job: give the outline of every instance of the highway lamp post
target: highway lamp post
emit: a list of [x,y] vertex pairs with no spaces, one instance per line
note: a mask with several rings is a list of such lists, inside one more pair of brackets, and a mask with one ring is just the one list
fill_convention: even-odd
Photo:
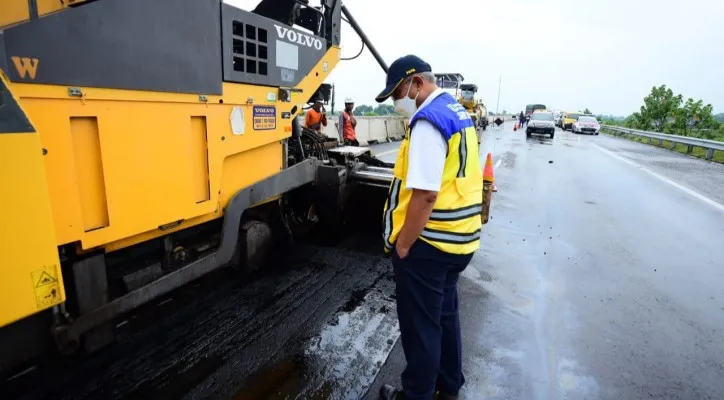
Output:
[[496,109],[496,115],[500,114],[499,113],[499,108],[500,94],[502,79],[502,74],[500,74],[499,79],[499,84],[497,100]]

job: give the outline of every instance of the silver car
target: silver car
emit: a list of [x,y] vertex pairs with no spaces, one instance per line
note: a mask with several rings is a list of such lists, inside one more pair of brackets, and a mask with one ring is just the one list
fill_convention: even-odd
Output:
[[555,126],[554,117],[552,112],[534,112],[531,116],[528,124],[526,130],[526,137],[530,138],[533,133],[540,134],[546,134],[553,138],[555,131]]
[[600,124],[596,118],[588,116],[580,116],[577,121],[573,125],[571,130],[575,133],[588,133],[598,135],[600,131]]

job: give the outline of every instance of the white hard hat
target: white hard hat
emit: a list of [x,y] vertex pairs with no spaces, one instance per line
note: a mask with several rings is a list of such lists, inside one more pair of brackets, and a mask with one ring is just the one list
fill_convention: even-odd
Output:
[[345,104],[354,103],[353,99],[350,97],[346,97],[348,98],[345,98],[344,102]]

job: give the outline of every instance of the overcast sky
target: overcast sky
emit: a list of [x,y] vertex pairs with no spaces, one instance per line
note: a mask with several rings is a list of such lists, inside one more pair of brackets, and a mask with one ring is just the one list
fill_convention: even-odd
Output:
[[[544,103],[551,109],[578,110],[587,107],[597,114],[627,115],[637,110],[652,86],[664,84],[681,94],[711,103],[717,113],[724,112],[724,0],[480,0],[345,0],[345,4],[389,65],[397,57],[407,54],[416,54],[431,64],[434,72],[460,72],[468,83],[476,83],[480,89],[479,94],[491,112],[496,109],[499,78],[502,74],[500,110],[521,111],[528,103]],[[362,56],[352,61],[342,61],[326,82],[335,84],[338,102],[348,96],[354,97],[357,105],[366,104],[375,105],[374,96],[384,87],[385,75],[366,49]],[[342,41],[342,57],[351,57],[359,51],[361,42],[356,33],[343,22]],[[225,0],[240,5],[259,3],[254,0]]]

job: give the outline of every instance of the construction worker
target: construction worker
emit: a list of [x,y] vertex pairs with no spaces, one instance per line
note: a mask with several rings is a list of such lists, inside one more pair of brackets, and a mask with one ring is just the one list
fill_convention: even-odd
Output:
[[309,129],[315,130],[320,135],[322,135],[322,126],[327,126],[327,122],[326,113],[323,108],[323,101],[320,99],[316,99],[314,103],[313,107],[306,112],[305,123],[305,127]]
[[356,139],[356,132],[355,130],[357,123],[355,116],[353,115],[354,103],[351,98],[345,98],[345,109],[340,113],[338,125],[339,136],[343,143],[348,146],[359,146],[359,143]]
[[462,372],[461,343],[457,289],[459,275],[466,268],[480,244],[483,181],[474,124],[464,108],[454,97],[437,87],[430,65],[414,55],[408,55],[393,62],[388,71],[385,88],[375,99],[380,103],[392,96],[396,111],[409,119],[409,127],[400,146],[383,218],[385,251],[391,255],[395,275],[397,308],[402,344],[407,364],[401,376],[402,388],[385,385],[380,390],[381,399],[432,399],[437,391],[437,399],[455,399],[465,380]]

